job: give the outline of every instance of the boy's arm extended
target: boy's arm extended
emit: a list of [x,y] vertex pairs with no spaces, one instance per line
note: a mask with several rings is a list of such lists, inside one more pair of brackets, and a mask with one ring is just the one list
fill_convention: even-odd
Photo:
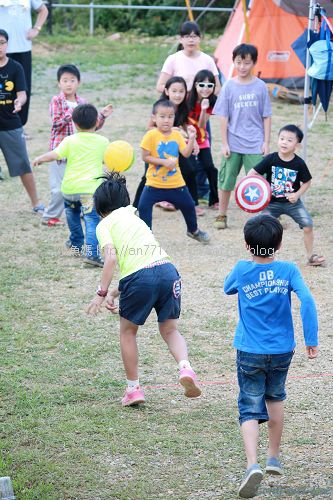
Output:
[[224,283],[224,292],[228,295],[232,295],[238,293],[238,284],[236,268],[234,268],[226,277]]
[[269,116],[270,117],[265,117],[263,118],[264,132],[264,143],[262,149],[262,153],[263,155],[267,155],[269,152],[270,139],[271,131],[271,117]]
[[[107,294],[112,279],[117,262],[116,252],[112,244],[107,244],[104,248],[104,264],[100,284],[100,290],[105,293],[104,297],[96,294],[94,298],[87,307],[86,312],[93,315],[97,314],[100,310],[100,308]],[[116,289],[113,289],[108,295],[108,309],[113,312],[116,308],[112,302],[117,295]]]
[[191,125],[190,124],[187,128],[188,141],[185,148],[181,150],[181,155],[187,158],[191,155],[195,146],[196,138],[196,128]]
[[14,114],[19,112],[20,111],[21,111],[23,105],[26,103],[27,97],[26,91],[18,91],[16,95],[16,99],[14,101],[14,108],[13,112]]
[[299,270],[295,266],[295,271],[292,277],[291,285],[293,290],[296,294],[301,304],[300,312],[302,321],[304,338],[307,352],[310,359],[317,357],[318,351],[318,327],[317,312],[315,302],[309,289],[306,285]]
[[59,158],[58,154],[54,151],[51,151],[37,157],[33,160],[33,166],[37,166],[43,163],[53,161],[60,159]]
[[147,163],[158,166],[161,165],[172,170],[177,167],[177,158],[166,158],[168,159],[159,158],[152,156],[148,150],[141,148],[142,152],[142,160],[146,163]]
[[303,183],[300,188],[297,192],[290,193],[286,193],[286,197],[290,203],[296,203],[299,198],[308,190],[311,184],[311,179],[310,181]]
[[221,120],[221,133],[222,149],[222,153],[225,158],[229,158],[231,153],[230,154],[230,150],[227,137],[228,117],[222,115]]
[[111,115],[113,111],[113,105],[110,103],[107,105],[99,112],[97,121],[96,130],[100,130],[103,126],[105,122],[105,119]]

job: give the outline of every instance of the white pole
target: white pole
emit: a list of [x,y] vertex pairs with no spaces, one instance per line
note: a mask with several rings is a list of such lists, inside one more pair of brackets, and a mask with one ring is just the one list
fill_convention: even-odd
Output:
[[[303,139],[302,156],[305,162],[306,161],[307,153],[307,147],[308,125],[308,103],[310,84],[310,78],[307,73],[310,65],[310,54],[307,46],[306,53],[306,66],[305,70],[304,93],[304,102],[303,125],[304,137]],[[315,10],[315,4],[314,0],[310,0],[309,8],[308,27],[308,32],[307,41],[311,40],[310,39],[310,31],[313,27]]]
[[92,0],[89,5],[90,6],[89,13],[90,13],[89,18],[89,33],[92,37],[94,33],[94,3]]

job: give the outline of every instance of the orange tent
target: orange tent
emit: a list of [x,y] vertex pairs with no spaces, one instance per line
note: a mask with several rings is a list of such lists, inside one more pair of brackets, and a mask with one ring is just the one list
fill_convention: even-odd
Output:
[[[250,43],[256,46],[259,52],[258,61],[255,67],[255,75],[268,82],[278,83],[288,87],[302,87],[304,82],[305,69],[290,45],[304,32],[308,25],[309,0],[304,0],[252,0],[247,11],[247,20],[249,28],[250,40],[246,42],[245,23],[242,1],[236,0],[233,11],[215,52],[218,66],[226,79],[234,75],[234,70],[232,62],[232,52],[235,46],[241,43]],[[329,18],[333,17],[333,8],[332,1],[324,1],[319,4],[325,9]]]

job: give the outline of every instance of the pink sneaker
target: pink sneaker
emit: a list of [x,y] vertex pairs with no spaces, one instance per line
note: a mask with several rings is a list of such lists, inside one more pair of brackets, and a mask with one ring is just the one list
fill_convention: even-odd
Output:
[[181,385],[185,388],[185,393],[183,394],[187,397],[192,398],[196,398],[200,396],[202,391],[198,384],[196,375],[194,371],[192,369],[182,368],[179,372],[179,381]]
[[144,393],[140,388],[140,386],[138,386],[133,389],[129,389],[129,388],[126,389],[124,397],[122,399],[122,406],[129,406],[141,404],[145,403],[145,400]]

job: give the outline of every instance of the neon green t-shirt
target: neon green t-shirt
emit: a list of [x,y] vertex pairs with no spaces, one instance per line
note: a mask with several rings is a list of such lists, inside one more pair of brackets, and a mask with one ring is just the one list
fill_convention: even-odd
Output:
[[97,178],[103,175],[103,159],[105,150],[109,143],[108,139],[96,133],[84,132],[79,132],[65,138],[54,150],[57,154],[59,159],[66,158],[67,163],[63,180],[61,186],[61,191],[65,194],[93,194],[103,180]]
[[121,279],[135,272],[152,263],[162,259],[169,259],[168,255],[162,248],[147,225],[135,214],[136,208],[130,205],[116,210],[100,221],[96,229],[96,233],[99,243],[100,248],[103,249],[107,244],[111,244],[115,250],[116,255],[120,271],[120,279]]

